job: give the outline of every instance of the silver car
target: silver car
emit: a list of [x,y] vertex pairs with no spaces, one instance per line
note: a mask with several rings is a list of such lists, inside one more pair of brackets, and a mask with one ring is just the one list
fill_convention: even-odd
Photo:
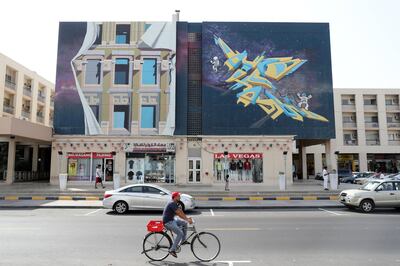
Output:
[[[106,191],[104,195],[103,204],[104,208],[115,210],[117,213],[122,214],[130,210],[163,210],[168,201],[170,201],[172,192],[156,185],[146,184],[136,184],[134,185],[129,185],[116,190]],[[192,196],[185,194],[181,194],[181,199],[178,204],[182,210],[190,210],[195,208],[195,202]]]
[[400,181],[398,181],[387,179],[382,180],[370,181],[362,187],[358,189],[345,190],[341,192],[339,197],[339,201],[350,208],[355,208],[359,207],[363,212],[371,212],[377,207],[391,207],[400,208]]

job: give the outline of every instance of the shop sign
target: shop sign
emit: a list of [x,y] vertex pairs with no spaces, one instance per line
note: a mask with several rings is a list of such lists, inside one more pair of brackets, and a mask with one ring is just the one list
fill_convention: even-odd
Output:
[[[228,153],[227,158],[228,159],[261,159],[263,158],[263,154],[261,153]],[[222,153],[215,153],[214,155],[214,159],[224,159],[224,154]]]
[[152,143],[125,143],[124,149],[126,152],[143,153],[150,153],[161,152],[159,153],[166,152],[175,152],[175,144],[173,143],[162,143],[154,142]]
[[70,152],[67,154],[67,158],[74,159],[87,159],[91,157],[91,153],[87,152]]
[[93,158],[96,159],[111,158],[113,158],[113,155],[110,153],[100,153],[94,152],[93,154]]

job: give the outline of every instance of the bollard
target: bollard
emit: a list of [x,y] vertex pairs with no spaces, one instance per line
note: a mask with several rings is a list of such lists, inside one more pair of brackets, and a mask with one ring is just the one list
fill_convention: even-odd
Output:
[[285,191],[286,189],[286,178],[284,173],[283,172],[279,172],[279,188],[281,191]]
[[119,173],[115,173],[113,174],[113,178],[114,190],[115,190],[119,188],[120,188],[120,177]]
[[330,189],[333,190],[337,190],[338,188],[338,174],[334,173],[333,173],[329,174]]
[[67,174],[59,174],[59,181],[60,191],[65,191],[67,188]]

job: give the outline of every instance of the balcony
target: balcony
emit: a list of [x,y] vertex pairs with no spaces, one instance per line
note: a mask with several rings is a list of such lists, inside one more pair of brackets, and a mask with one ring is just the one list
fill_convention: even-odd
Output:
[[5,85],[6,87],[11,89],[14,90],[16,89],[16,83],[14,81],[7,79],[5,81]]
[[380,143],[379,139],[371,140],[373,139],[368,140],[367,138],[366,143],[366,145],[371,146],[380,145]]
[[386,105],[386,111],[393,112],[400,111],[400,107],[397,103],[397,105]]
[[356,107],[355,104],[342,104],[342,111],[345,112],[354,112],[356,111]]
[[400,128],[400,123],[398,122],[387,122],[387,127],[390,128]]
[[369,105],[364,105],[364,111],[377,111],[377,105],[367,104]]
[[379,123],[377,122],[365,122],[365,128],[379,128]]
[[400,145],[400,140],[388,140],[388,142],[390,146],[393,145]]
[[21,113],[21,115],[25,118],[26,118],[30,119],[31,113],[30,111],[26,111],[22,110]]
[[38,94],[38,101],[39,101],[43,103],[45,103],[45,96],[40,94]]
[[357,124],[354,122],[343,122],[343,128],[347,128],[345,129],[350,128],[357,128]]
[[26,96],[31,97],[32,93],[31,87],[25,86],[24,84],[23,90],[23,94]]
[[41,115],[37,115],[37,122],[42,123],[44,123],[44,117]]
[[10,114],[14,114],[14,107],[9,105],[3,105],[3,111]]
[[358,144],[357,140],[351,139],[353,140],[344,140],[344,145],[349,146],[353,146],[358,145]]

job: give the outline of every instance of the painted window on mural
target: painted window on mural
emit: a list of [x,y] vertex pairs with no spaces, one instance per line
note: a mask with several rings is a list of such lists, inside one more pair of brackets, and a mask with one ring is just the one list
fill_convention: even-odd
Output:
[[115,68],[115,78],[114,83],[117,84],[129,84],[129,59],[123,58],[119,59],[116,59]]
[[125,24],[121,24],[116,26],[116,43],[119,44],[129,44],[130,40],[130,25]]
[[128,130],[129,130],[129,106],[127,105],[116,105],[114,106],[113,121],[113,128],[124,128]]
[[147,85],[152,85],[157,84],[157,60],[155,59],[144,59],[142,73],[142,84]]
[[101,80],[101,61],[99,60],[87,60],[85,78],[85,83],[88,84],[100,84]]
[[156,107],[154,106],[142,106],[141,111],[141,128],[155,128],[156,126],[155,116],[156,114]]

